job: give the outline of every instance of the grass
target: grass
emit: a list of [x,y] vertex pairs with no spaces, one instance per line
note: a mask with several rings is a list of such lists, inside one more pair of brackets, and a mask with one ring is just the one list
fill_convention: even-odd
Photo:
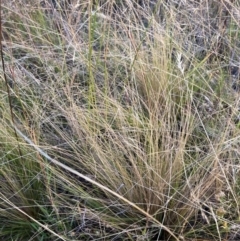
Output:
[[[0,96],[0,240],[35,240],[39,241],[58,240],[224,240],[239,240],[240,214],[239,143],[240,131],[238,79],[231,75],[230,66],[239,66],[239,3],[235,1],[207,1],[199,3],[193,1],[176,6],[173,1],[159,1],[154,5],[149,1],[87,1],[61,1],[54,10],[50,0],[40,3],[31,1],[10,3],[2,0],[2,42],[6,79],[10,92],[8,93],[3,71],[1,69]],[[216,15],[220,18],[215,18],[219,27],[215,30],[211,17]],[[226,16],[229,20],[224,26],[220,24]]]

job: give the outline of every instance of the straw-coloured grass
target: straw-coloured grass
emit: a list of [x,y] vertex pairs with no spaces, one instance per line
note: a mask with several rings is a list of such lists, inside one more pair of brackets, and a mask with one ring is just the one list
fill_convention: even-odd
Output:
[[239,138],[240,134],[238,77],[239,33],[239,3],[235,1],[187,1],[177,4],[173,1],[53,1],[32,2],[26,1],[2,2],[2,45],[6,78],[1,70],[0,115],[0,181],[0,238],[6,240],[193,240],[200,238],[220,240],[237,240],[239,236]]

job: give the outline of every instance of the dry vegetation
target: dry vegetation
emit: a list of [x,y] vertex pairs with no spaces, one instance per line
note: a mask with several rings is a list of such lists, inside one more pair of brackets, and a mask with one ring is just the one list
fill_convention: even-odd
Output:
[[238,0],[167,1],[163,0],[150,1],[116,0],[100,1],[82,0],[40,1],[26,0],[6,1],[2,0],[2,45],[6,77],[1,67],[0,103],[0,240],[24,241],[29,240],[45,241],[68,240],[150,240],[239,240],[240,236],[240,165],[240,85],[239,81],[240,49],[240,5]]

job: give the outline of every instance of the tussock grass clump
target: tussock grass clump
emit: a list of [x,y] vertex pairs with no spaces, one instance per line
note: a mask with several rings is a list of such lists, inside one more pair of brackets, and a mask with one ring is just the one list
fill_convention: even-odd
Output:
[[173,1],[55,1],[2,3],[2,42],[6,79],[1,71],[0,134],[1,156],[0,181],[0,235],[1,239],[22,240],[190,240],[201,238],[219,240],[224,239],[238,240],[239,236],[239,138],[240,134],[239,109],[239,61],[237,57],[239,53],[238,1],[210,1],[190,1],[177,4]]

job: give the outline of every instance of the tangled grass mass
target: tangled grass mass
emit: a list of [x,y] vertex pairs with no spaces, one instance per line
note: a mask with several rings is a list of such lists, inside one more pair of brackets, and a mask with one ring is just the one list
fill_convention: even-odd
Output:
[[232,241],[240,239],[240,45],[240,0],[147,0],[143,1],[125,0],[81,0],[17,0],[13,1],[1,0],[2,56],[0,75],[0,240],[27,241],[75,241],[79,240],[146,241],[166,240],[189,241],[219,240]]

